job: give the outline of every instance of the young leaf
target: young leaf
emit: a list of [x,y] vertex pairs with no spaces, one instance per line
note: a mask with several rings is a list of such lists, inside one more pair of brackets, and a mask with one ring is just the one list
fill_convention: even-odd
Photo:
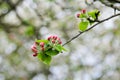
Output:
[[48,43],[48,40],[36,40],[34,41],[40,43],[41,42]]
[[62,45],[61,47],[63,51],[67,51]]
[[55,50],[49,50],[44,53],[50,56],[54,56],[58,54],[59,54],[59,52]]
[[89,24],[89,22],[87,21],[83,22],[82,20],[79,24],[79,29],[82,31],[86,30]]
[[62,52],[62,49],[60,45],[53,46],[55,49],[56,50],[59,52]]
[[38,59],[39,59],[44,63],[48,65],[50,64],[52,58],[50,58],[52,57],[44,53],[39,53],[38,55]]
[[[94,20],[100,15],[98,10],[94,10],[90,12],[88,12],[88,15]],[[96,14],[97,14],[97,15],[96,16]]]
[[62,52],[62,50],[67,51],[63,46],[58,44],[59,45],[53,46],[57,51]]
[[81,13],[79,17],[80,18],[87,18],[87,15],[82,13]]

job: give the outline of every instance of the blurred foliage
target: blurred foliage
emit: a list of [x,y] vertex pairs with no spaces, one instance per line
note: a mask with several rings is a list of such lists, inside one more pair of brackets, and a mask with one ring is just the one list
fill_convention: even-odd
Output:
[[35,30],[33,26],[28,26],[25,32],[25,34],[29,36],[33,36],[35,32]]

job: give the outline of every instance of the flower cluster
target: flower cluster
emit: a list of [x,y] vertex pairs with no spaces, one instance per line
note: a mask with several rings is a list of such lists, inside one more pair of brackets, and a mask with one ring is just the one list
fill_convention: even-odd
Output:
[[53,47],[50,45],[59,45],[57,44],[61,45],[62,43],[61,39],[58,37],[54,35],[52,36],[50,36],[46,39],[48,40],[44,40],[48,42],[46,44],[43,40],[39,42],[38,40],[38,42],[34,42],[34,43],[31,48],[32,52],[34,53],[33,56],[36,57],[37,56],[39,52],[45,52],[43,51],[48,50],[48,46],[51,47],[49,46]]
[[49,36],[48,39],[48,41],[52,42],[54,44],[62,44],[62,42],[60,38],[56,36]]
[[34,43],[31,48],[31,50],[32,50],[34,54],[33,55],[34,57],[37,56],[38,51],[37,48],[38,43],[34,42]]
[[89,12],[84,9],[83,9],[78,13],[76,14],[76,18],[80,18],[79,19],[78,27],[80,31],[84,31],[89,28],[87,27],[91,25],[94,23],[99,21],[98,18],[99,14],[100,16],[100,11],[98,10],[89,11]]
[[40,47],[41,51],[44,51],[45,47],[44,49],[44,42],[40,42]]

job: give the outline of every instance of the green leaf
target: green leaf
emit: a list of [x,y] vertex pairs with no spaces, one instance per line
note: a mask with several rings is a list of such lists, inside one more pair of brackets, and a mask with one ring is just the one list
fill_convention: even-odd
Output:
[[38,55],[38,59],[39,59],[44,63],[48,65],[50,64],[52,57],[44,53],[39,53]]
[[[88,16],[89,16],[94,20],[100,15],[98,10],[94,10],[90,12],[88,12]],[[99,15],[96,15],[97,14]]]
[[79,18],[87,18],[87,15],[85,14],[81,13]]
[[79,29],[82,31],[86,30],[89,24],[89,22],[87,21],[83,22],[82,20],[79,24]]
[[52,47],[56,48],[54,49],[60,52],[62,52],[62,50],[67,51],[62,45],[61,45],[58,44]]
[[60,45],[53,46],[55,49],[56,50],[60,52],[62,52],[62,49]]
[[40,43],[41,42],[48,43],[48,40],[36,40],[34,41]]
[[51,50],[53,49],[47,51],[44,53],[50,56],[54,56],[58,54],[59,54],[59,52],[55,50]]
[[61,47],[63,51],[67,51],[62,45]]

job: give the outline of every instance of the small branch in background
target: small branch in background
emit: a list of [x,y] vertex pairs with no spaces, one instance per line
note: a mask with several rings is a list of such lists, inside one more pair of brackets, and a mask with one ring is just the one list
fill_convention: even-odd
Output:
[[114,10],[114,16],[116,13],[116,7]]
[[118,0],[108,0],[109,2],[114,3],[120,3],[120,1]]
[[[115,3],[111,3],[106,0],[100,0],[100,2],[106,6],[107,6],[120,11],[120,7],[114,6]],[[114,1],[115,0],[113,0],[113,1]]]
[[101,23],[102,23],[109,20],[110,19],[111,19],[120,15],[120,13],[119,13],[117,14],[116,14],[107,18],[100,21],[95,24],[86,30],[78,33],[78,34],[73,37],[63,44],[63,46],[64,46],[69,43],[73,40],[79,37],[81,34],[86,32],[90,30]]
[[94,1],[90,3],[89,4],[89,0],[85,0],[85,3],[89,6],[93,5]]

